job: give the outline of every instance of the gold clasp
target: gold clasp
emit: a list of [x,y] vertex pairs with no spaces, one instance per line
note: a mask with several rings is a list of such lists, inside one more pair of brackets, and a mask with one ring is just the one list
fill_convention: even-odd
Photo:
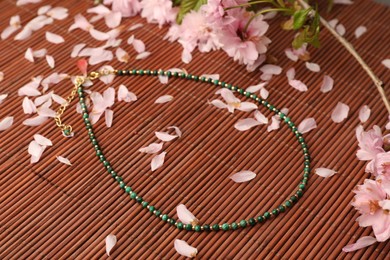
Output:
[[88,77],[90,80],[94,80],[100,77],[100,73],[98,72],[93,71],[91,72],[90,72]]

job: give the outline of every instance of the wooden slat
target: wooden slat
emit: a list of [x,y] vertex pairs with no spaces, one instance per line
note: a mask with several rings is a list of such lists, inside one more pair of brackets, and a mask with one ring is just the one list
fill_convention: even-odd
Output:
[[[369,228],[361,229],[355,221],[359,214],[349,205],[353,196],[352,189],[369,176],[364,171],[365,164],[356,159],[357,144],[354,130],[359,123],[358,114],[360,107],[367,104],[373,112],[365,127],[369,128],[376,124],[383,126],[387,119],[387,112],[371,81],[359,66],[326,30],[321,33],[321,49],[311,49],[312,61],[321,65],[321,74],[307,71],[303,62],[293,63],[285,57],[283,50],[288,47],[294,34],[279,30],[280,19],[272,20],[268,36],[273,40],[269,51],[285,70],[294,66],[298,77],[308,85],[310,91],[301,93],[288,86],[285,76],[274,77],[267,87],[270,91],[269,102],[280,108],[289,107],[289,115],[297,124],[307,117],[314,117],[319,127],[305,135],[313,160],[312,168],[327,167],[337,170],[338,174],[326,180],[313,174],[303,198],[291,209],[272,220],[248,229],[227,232],[195,233],[177,230],[162,222],[131,201],[112,180],[98,161],[90,144],[80,116],[72,110],[66,111],[64,120],[72,125],[76,132],[75,138],[64,139],[51,120],[39,127],[23,127],[22,99],[16,92],[34,76],[52,74],[44,59],[38,59],[34,65],[23,58],[26,48],[46,48],[56,59],[55,72],[77,74],[75,60],[69,57],[73,45],[83,42],[91,46],[100,46],[88,34],[80,30],[68,32],[73,16],[91,7],[91,1],[42,1],[53,6],[64,6],[70,9],[70,17],[44,28],[65,37],[66,42],[59,46],[48,43],[44,38],[44,30],[37,31],[28,41],[15,42],[11,38],[0,42],[0,71],[4,71],[5,79],[0,85],[0,93],[8,93],[9,97],[0,105],[0,119],[11,114],[16,119],[11,129],[0,133],[0,255],[2,259],[64,258],[95,259],[106,258],[104,240],[109,233],[117,235],[118,243],[111,255],[118,259],[180,258],[172,246],[175,238],[183,239],[199,249],[199,259],[351,259],[390,259],[390,242],[379,243],[353,253],[345,254],[340,249],[364,235],[373,235]],[[116,88],[123,83],[139,97],[134,103],[117,102],[114,106],[114,123],[110,130],[106,128],[102,119],[96,125],[95,132],[106,155],[119,174],[147,201],[174,217],[176,205],[183,203],[204,223],[218,223],[235,221],[254,216],[283,202],[294,190],[300,179],[303,161],[301,151],[293,135],[284,124],[280,130],[267,133],[265,125],[243,133],[234,130],[234,122],[249,115],[239,111],[232,114],[209,105],[207,101],[218,97],[213,93],[218,89],[209,85],[172,78],[167,86],[150,77],[118,77],[112,85]],[[219,73],[224,81],[246,87],[259,82],[259,72],[249,73],[222,52],[202,53],[194,52],[193,61],[187,65],[180,62],[181,46],[162,40],[168,29],[148,24],[134,32],[122,31],[123,46],[133,58],[137,53],[125,43],[132,34],[146,42],[147,50],[153,52],[149,58],[124,65],[114,60],[108,64],[116,68],[168,69],[174,67],[184,68],[192,74]],[[389,70],[379,63],[390,53],[389,8],[366,0],[361,0],[348,7],[337,5],[329,15],[324,12],[327,19],[338,18],[347,28],[346,37],[385,83],[390,82]],[[182,138],[163,145],[167,155],[163,168],[153,173],[150,170],[150,156],[138,153],[138,149],[156,140],[154,132],[176,124],[183,132]],[[3,18],[0,22],[0,30],[6,27],[11,16],[20,13],[23,24],[35,16],[38,5],[16,7],[13,0],[0,1]],[[30,165],[27,147],[36,132],[53,140],[54,147],[48,147],[39,163]],[[333,123],[329,116],[339,100],[351,107],[348,120],[340,124]],[[227,177],[243,168],[257,172],[257,179],[245,184],[235,184]],[[335,88],[325,95],[319,91],[324,73],[335,78]],[[68,95],[72,85],[67,80],[49,89],[62,96]],[[156,106],[153,101],[163,94],[174,95],[174,101]],[[353,32],[360,25],[366,25],[369,31],[359,39],[354,38]],[[62,165],[56,160],[55,155],[62,155],[72,160],[73,166]],[[126,26],[145,21],[138,16],[123,21]],[[102,92],[108,87],[98,82],[91,89]],[[102,20],[95,24],[99,30],[107,30]],[[271,117],[269,112],[262,108],[262,112]],[[89,69],[99,69],[100,64]]]

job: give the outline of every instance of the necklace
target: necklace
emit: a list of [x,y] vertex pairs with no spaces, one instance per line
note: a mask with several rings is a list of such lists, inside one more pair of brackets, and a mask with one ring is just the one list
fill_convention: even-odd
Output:
[[[76,77],[74,88],[64,104],[58,109],[54,119],[57,126],[60,127],[64,136],[72,136],[72,127],[62,123],[61,117],[65,110],[70,104],[77,94],[79,98],[83,118],[89,137],[97,156],[107,171],[118,184],[121,189],[144,208],[157,217],[181,230],[200,232],[203,231],[234,230],[254,225],[276,216],[290,208],[302,196],[309,177],[310,169],[310,157],[307,146],[304,139],[291,119],[271,104],[256,95],[236,86],[221,81],[206,77],[201,77],[181,72],[175,72],[159,70],[115,70],[111,71],[105,70],[98,72],[92,72],[86,77]],[[87,80],[95,80],[101,76],[112,74],[119,76],[163,76],[179,78],[198,81],[229,89],[245,96],[266,107],[287,124],[296,137],[302,148],[304,157],[303,174],[302,178],[295,193],[279,206],[263,213],[257,216],[231,223],[213,224],[185,224],[171,217],[147,202],[128,185],[124,182],[123,178],[115,172],[113,168],[104,155],[95,135],[90,121],[82,84]]]

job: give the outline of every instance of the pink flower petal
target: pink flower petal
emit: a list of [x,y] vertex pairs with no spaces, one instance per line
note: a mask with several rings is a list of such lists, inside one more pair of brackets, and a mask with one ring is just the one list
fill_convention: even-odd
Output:
[[338,24],[335,29],[336,29],[336,32],[341,36],[343,36],[345,34],[346,30],[343,24]]
[[[104,75],[99,77],[100,80],[105,84],[111,84],[113,81],[115,77],[115,75],[110,73],[111,74]],[[106,65],[102,67],[98,70],[101,71],[106,71],[104,70],[110,71],[114,71],[114,68],[112,66]]]
[[74,46],[72,51],[71,53],[71,57],[73,58],[77,57],[80,52],[86,45],[87,44],[81,43],[79,44],[78,44]]
[[33,52],[31,48],[28,48],[26,51],[24,56],[25,58],[26,59],[31,62],[34,62],[34,57]]
[[46,32],[45,36],[47,41],[55,44],[59,44],[64,42],[65,41],[63,37],[57,34],[52,33],[50,32]]
[[181,58],[183,62],[183,63],[187,64],[191,62],[192,58],[192,56],[191,52],[186,49],[183,49]]
[[68,31],[71,31],[78,28],[85,31],[89,31],[93,27],[89,22],[83,15],[79,14],[77,14],[76,16],[75,14],[74,21],[75,21],[74,24],[71,25]]
[[36,112],[36,107],[33,101],[31,100],[26,96],[27,97],[24,97],[22,104],[23,110],[25,114],[31,114]]
[[162,153],[153,157],[151,163],[151,170],[154,171],[161,167],[163,165],[166,153],[167,152],[162,152]]
[[0,94],[0,105],[8,96],[8,94]]
[[106,253],[109,257],[110,255],[110,253],[112,249],[113,249],[117,242],[117,239],[115,235],[111,234],[107,236],[105,240],[106,248]]
[[39,145],[37,141],[33,140],[34,141],[31,141],[28,148],[28,152],[31,156],[30,162],[33,163],[34,163],[38,162],[44,150],[45,150],[46,146],[43,146]]
[[306,62],[305,64],[307,69],[308,69],[314,72],[319,72],[320,70],[320,66],[318,64],[314,63]]
[[0,121],[0,131],[3,131],[11,127],[13,123],[14,117],[10,116],[8,116],[4,118]]
[[141,23],[136,23],[138,24],[135,24],[129,27],[128,31],[132,31],[142,27],[145,26]]
[[282,72],[282,68],[280,66],[269,64],[267,64],[263,66],[259,70],[265,74],[278,75]]
[[298,57],[299,59],[298,55],[297,55],[289,48],[285,50],[285,54],[287,57],[288,58],[293,61],[295,62],[298,61]]
[[262,124],[268,124],[268,118],[261,113],[261,112],[257,110],[254,112],[254,116],[257,121]]
[[256,174],[254,172],[250,171],[242,171],[238,172],[229,177],[231,179],[235,182],[238,183],[247,182],[255,178],[256,176]]
[[97,51],[94,51],[92,55],[90,56],[89,60],[89,64],[91,65],[95,65],[99,63],[107,61],[111,61],[113,58],[114,57],[112,52],[108,50],[101,49]]
[[110,107],[114,104],[115,100],[115,89],[112,87],[108,87],[103,93],[103,99],[105,107]]
[[71,161],[70,163],[69,159],[66,158],[61,156],[56,156],[57,160],[64,164],[71,166],[72,166]]
[[118,101],[122,101],[122,100],[126,102],[136,101],[137,99],[136,95],[132,92],[129,92],[125,85],[124,86],[123,84],[119,86],[118,93]]
[[339,101],[332,113],[331,118],[335,123],[339,123],[345,120],[348,116],[349,110],[349,106]]
[[47,121],[48,117],[36,116],[37,117],[27,119],[23,121],[23,124],[29,126],[38,126],[42,124]]
[[241,102],[237,109],[241,111],[248,112],[258,109],[258,106],[255,104],[251,102]]
[[141,53],[145,51],[145,45],[143,41],[139,39],[133,39],[132,44],[134,48],[137,53]]
[[122,16],[120,12],[110,12],[109,14],[105,15],[105,22],[107,26],[107,27],[111,28],[115,28],[119,26],[121,22]]
[[1,40],[5,40],[6,39],[15,32],[20,29],[20,26],[9,26],[5,28],[1,34]]
[[128,62],[130,57],[129,58],[129,54],[126,51],[121,48],[117,48],[115,54],[118,60],[118,61],[126,63]]
[[316,168],[315,170],[315,174],[319,175],[320,176],[325,178],[330,177],[337,173],[337,172],[331,169],[323,168]]
[[182,136],[182,132],[181,131],[178,127],[174,126],[170,126],[166,128],[170,129],[174,129],[176,134],[179,138]]
[[270,132],[272,131],[280,128],[280,119],[278,117],[274,116],[272,116],[271,119],[271,123],[269,126],[268,124],[267,131]]
[[359,120],[362,122],[360,123],[364,123],[369,119],[371,112],[370,108],[366,105],[364,105],[364,107],[363,105],[359,111]]
[[256,85],[249,86],[246,90],[247,92],[254,93],[259,91],[266,85],[267,85],[268,82],[262,82]]
[[377,238],[370,236],[366,236],[359,238],[356,242],[356,243],[348,245],[342,248],[343,251],[346,252],[350,252],[358,250],[364,248],[373,244],[378,241],[375,239]]
[[187,209],[185,205],[181,204],[179,204],[176,208],[177,214],[180,221],[184,224],[188,224],[197,225],[199,222],[199,220]]
[[153,103],[155,103],[160,104],[169,102],[173,100],[173,96],[169,95],[164,95],[160,97]]
[[39,134],[36,134],[32,137],[34,137],[34,139],[39,145],[44,146],[51,146],[53,145],[51,140]]
[[51,9],[45,14],[47,15],[53,18],[53,19],[62,20],[66,19],[68,16],[68,9],[63,7],[55,7]]
[[91,36],[95,39],[99,41],[104,41],[109,39],[110,38],[109,34],[99,31],[93,28],[92,27],[89,31]]
[[317,126],[316,122],[314,118],[306,118],[300,123],[298,127],[298,131],[303,134],[304,133],[308,132],[316,128]]
[[17,6],[20,6],[28,4],[33,4],[41,2],[41,0],[17,0],[16,3]]
[[353,4],[353,1],[349,0],[334,0],[334,4],[340,4],[349,5]]
[[334,83],[334,79],[327,75],[325,75],[323,79],[323,82],[320,89],[322,91],[320,92],[326,93],[332,90]]
[[220,93],[223,99],[229,104],[239,104],[241,100],[236,97],[235,96],[231,90],[224,88],[222,89],[221,89]]
[[360,27],[357,27],[355,31],[355,35],[356,39],[360,38],[363,34],[367,32],[367,27],[363,26],[358,26]]
[[337,27],[336,26],[339,22],[339,21],[336,17],[335,19],[331,19],[333,20],[328,21],[329,25],[333,28]]
[[260,97],[264,99],[267,99],[269,95],[269,91],[267,89],[263,88],[260,90]]
[[146,147],[141,148],[140,147],[139,152],[152,154],[160,152],[163,146],[163,143],[153,143],[151,144]]
[[40,50],[33,51],[33,56],[37,58],[41,58],[45,56],[47,52],[48,51],[44,48],[42,49],[38,49]]
[[53,69],[55,66],[55,61],[53,57],[49,55],[46,55],[46,60],[49,66],[49,67]]
[[145,59],[146,58],[150,56],[151,54],[151,52],[147,51],[145,51],[140,53],[134,58],[137,60]]
[[173,135],[169,134],[166,132],[155,132],[156,137],[162,141],[166,142],[171,141],[179,136],[177,135]]
[[113,118],[113,110],[107,109],[105,111],[105,120],[106,126],[110,128],[112,126]]
[[244,119],[240,119],[234,126],[237,130],[242,131],[246,131],[252,128],[261,124],[262,123],[252,118],[246,118]]
[[299,80],[293,79],[288,81],[290,86],[291,86],[299,91],[304,92],[306,92],[308,89],[306,85],[301,81]]
[[288,80],[292,80],[295,79],[295,73],[296,75],[295,68],[290,68],[286,73],[286,75],[288,79]]
[[175,250],[181,255],[190,258],[195,258],[198,252],[197,249],[191,246],[186,242],[182,240],[178,239],[175,239],[174,244]]
[[383,59],[381,63],[386,67],[389,69],[390,69],[390,59],[384,59],[384,61]]
[[209,103],[218,108],[224,109],[228,107],[227,106],[223,101],[216,99],[209,102]]
[[49,117],[54,118],[56,116],[56,112],[53,110],[49,108],[41,106],[41,107],[37,109],[37,112],[40,117]]
[[33,86],[33,84],[29,83],[18,90],[18,95],[21,96],[37,96],[41,95],[40,91]]
[[77,61],[77,65],[78,69],[82,72],[83,75],[87,75],[88,62],[84,59],[81,59]]
[[14,38],[14,40],[24,40],[28,38],[32,35],[32,31],[31,28],[27,27],[24,27]]
[[127,43],[127,44],[132,45],[134,41],[135,37],[136,36],[132,35],[128,38]]

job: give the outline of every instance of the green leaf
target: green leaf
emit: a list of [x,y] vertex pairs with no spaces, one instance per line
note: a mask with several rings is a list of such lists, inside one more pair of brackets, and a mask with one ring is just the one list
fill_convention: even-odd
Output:
[[185,15],[192,10],[193,10],[197,11],[202,5],[207,3],[207,0],[181,0],[180,9],[177,18],[177,23],[180,25]]
[[308,8],[308,9],[296,11],[293,16],[293,29],[296,30],[301,28],[305,23],[307,19],[307,16],[311,10],[311,8]]

